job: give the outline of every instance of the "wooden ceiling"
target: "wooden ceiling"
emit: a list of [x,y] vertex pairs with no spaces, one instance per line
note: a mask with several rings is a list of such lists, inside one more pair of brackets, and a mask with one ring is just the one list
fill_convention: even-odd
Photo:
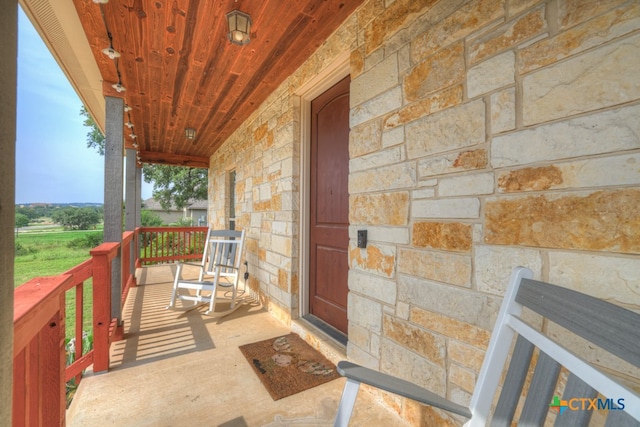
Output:
[[[360,4],[363,0],[112,0],[105,4],[97,4],[90,0],[73,0],[103,79],[104,95],[123,97],[132,110],[125,114],[125,122],[131,120],[142,162],[208,167],[208,159],[215,151],[286,78],[293,73]],[[226,13],[235,9],[248,13],[252,17],[251,42],[243,47],[228,42]],[[109,45],[109,33],[114,47],[122,56],[114,61],[101,52]],[[197,129],[196,140],[187,140],[184,133],[187,126]],[[119,94],[110,86],[120,81],[127,90]],[[126,147],[131,147],[134,140],[129,138],[130,130],[125,128]]]

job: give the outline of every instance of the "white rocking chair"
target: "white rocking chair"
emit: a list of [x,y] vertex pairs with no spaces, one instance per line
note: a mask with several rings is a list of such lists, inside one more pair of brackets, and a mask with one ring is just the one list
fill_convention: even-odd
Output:
[[[245,231],[223,230],[214,230],[208,229],[202,261],[198,263],[178,263],[171,299],[168,309],[190,310],[202,304],[209,303],[209,310],[204,314],[210,314],[214,312],[218,287],[232,287],[231,309],[235,308],[237,289],[239,281],[245,235]],[[198,280],[182,280],[183,265],[192,265],[200,268]],[[177,300],[189,301],[191,302],[178,307],[176,305]],[[195,295],[190,292],[196,290]]]

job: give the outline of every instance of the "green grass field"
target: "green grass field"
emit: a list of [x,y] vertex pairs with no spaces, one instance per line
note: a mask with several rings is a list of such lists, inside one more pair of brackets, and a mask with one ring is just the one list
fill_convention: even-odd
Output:
[[[83,239],[87,234],[100,235],[103,231],[70,231],[48,230],[47,231],[21,232],[16,236],[16,255],[14,259],[14,286],[18,286],[36,277],[54,276],[62,273],[90,258],[89,247],[68,247],[69,243],[77,239]],[[90,280],[84,283],[83,298],[83,330],[91,333],[92,313],[92,284]],[[74,336],[75,326],[75,290],[69,290],[66,296],[67,306],[65,315],[66,333],[67,338]]]

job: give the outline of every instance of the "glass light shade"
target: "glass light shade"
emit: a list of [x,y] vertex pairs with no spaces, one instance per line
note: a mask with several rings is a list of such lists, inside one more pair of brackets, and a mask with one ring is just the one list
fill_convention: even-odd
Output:
[[238,10],[234,10],[226,14],[229,29],[228,38],[232,43],[240,45],[247,45],[250,41],[250,30],[252,22],[251,17],[247,14]]
[[194,128],[185,128],[185,135],[187,139],[191,140],[195,139],[196,133],[196,129]]

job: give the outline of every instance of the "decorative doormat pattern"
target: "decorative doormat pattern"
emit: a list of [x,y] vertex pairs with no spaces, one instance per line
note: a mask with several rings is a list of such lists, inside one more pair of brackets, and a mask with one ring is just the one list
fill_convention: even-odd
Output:
[[336,371],[336,366],[332,363],[295,333],[241,346],[239,348],[273,399],[277,400],[308,389],[335,379],[340,376]]

